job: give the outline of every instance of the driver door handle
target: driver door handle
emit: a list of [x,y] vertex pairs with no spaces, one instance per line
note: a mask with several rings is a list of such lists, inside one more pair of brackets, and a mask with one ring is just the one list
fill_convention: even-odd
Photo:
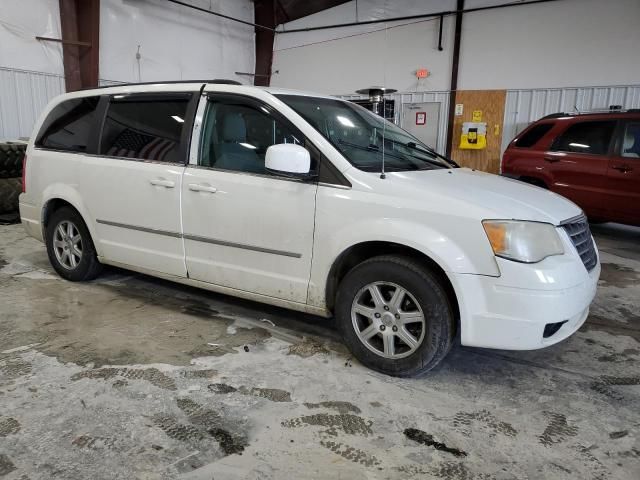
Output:
[[560,160],[559,158],[547,155],[546,155],[542,158],[546,161],[550,163],[552,163],[559,162]]
[[217,189],[216,188],[209,185],[204,184],[200,184],[190,183],[188,186],[189,190],[198,192],[199,191],[212,193],[216,193]]
[[161,186],[167,188],[174,188],[175,186],[175,182],[170,180],[167,180],[163,178],[156,178],[150,180],[150,184],[156,186]]
[[617,166],[612,166],[612,168],[623,173],[626,173],[632,171],[632,168],[629,167],[624,165],[615,165]]

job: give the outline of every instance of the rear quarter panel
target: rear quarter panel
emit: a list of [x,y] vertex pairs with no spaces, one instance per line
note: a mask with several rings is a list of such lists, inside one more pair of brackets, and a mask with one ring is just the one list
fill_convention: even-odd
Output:
[[23,221],[31,223],[34,230],[39,229],[42,233],[40,240],[44,240],[43,222],[46,207],[48,202],[54,199],[61,199],[72,205],[83,217],[91,235],[95,239],[95,224],[88,211],[77,186],[82,182],[81,174],[82,170],[83,155],[79,154],[61,152],[32,148],[28,150],[27,170],[25,178],[28,191],[20,197],[21,207],[21,213],[25,212],[27,216]]

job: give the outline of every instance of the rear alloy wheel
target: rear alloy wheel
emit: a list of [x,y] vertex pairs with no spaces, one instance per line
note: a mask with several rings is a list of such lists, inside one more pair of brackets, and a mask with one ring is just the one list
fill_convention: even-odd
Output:
[[455,331],[455,314],[440,279],[420,262],[410,258],[389,255],[376,257],[361,263],[348,272],[340,284],[336,301],[335,314],[345,342],[355,357],[368,367],[386,374],[403,377],[420,375],[435,367],[446,355],[451,347]]
[[72,222],[68,220],[63,220],[58,224],[54,230],[53,247],[56,258],[61,266],[69,270],[75,269],[80,263],[82,259],[82,252],[83,246],[82,237],[76,225]]
[[53,213],[47,223],[46,238],[47,251],[51,264],[60,276],[70,281],[84,281],[93,279],[98,275],[102,267],[98,260],[94,245],[88,230],[82,218],[77,211],[70,207],[62,207]]

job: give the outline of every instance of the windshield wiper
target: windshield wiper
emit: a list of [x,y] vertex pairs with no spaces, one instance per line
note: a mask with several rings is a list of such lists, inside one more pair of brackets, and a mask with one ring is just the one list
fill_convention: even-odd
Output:
[[[415,142],[411,142],[405,143],[395,140],[388,138],[384,138],[384,140],[403,147],[418,150],[418,146]],[[428,147],[420,145],[424,151],[437,158],[442,158],[451,165],[459,166],[452,161],[442,156]],[[407,154],[412,157],[436,166],[441,167],[447,167],[447,165],[441,162],[434,159],[426,159],[415,155]]]
[[[345,141],[341,139],[337,143],[347,146],[367,151],[376,152],[382,153],[379,148],[379,147],[374,145],[364,146],[357,144]],[[397,155],[390,154],[386,151],[385,150],[384,155],[404,161],[407,159]]]
[[445,156],[438,153],[432,148],[425,145],[420,145],[413,142],[407,142],[406,146],[413,149],[419,150],[421,149],[432,155],[433,155],[443,160],[452,165],[456,168],[460,168],[460,165],[453,160]]

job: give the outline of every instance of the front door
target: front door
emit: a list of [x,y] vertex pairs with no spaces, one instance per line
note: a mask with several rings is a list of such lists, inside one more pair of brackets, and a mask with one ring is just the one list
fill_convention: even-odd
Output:
[[303,135],[270,106],[246,96],[213,93],[201,104],[200,113],[204,108],[201,132],[196,131],[192,143],[198,147],[197,161],[187,167],[182,186],[184,239],[187,267],[190,278],[230,288],[301,303],[306,302],[311,263],[317,183],[279,176],[265,170],[265,153],[269,146],[280,143],[306,143]]
[[440,147],[437,143],[440,109],[440,103],[436,102],[405,104],[403,108],[402,128],[427,145],[436,150]]
[[582,121],[573,123],[553,141],[549,151],[544,153],[543,160],[552,180],[551,189],[573,201],[583,209],[590,218],[597,218],[605,215],[604,200],[604,192],[611,144],[616,125],[616,120],[606,120],[604,121]]
[[637,225],[640,225],[640,121],[628,121],[621,124],[621,134],[615,148],[614,153],[610,159],[607,174],[606,197],[605,204],[608,211],[608,217],[615,221]]
[[90,212],[96,223],[97,241],[101,253],[107,260],[156,272],[179,276],[186,276],[180,221],[180,188],[187,155],[186,140],[190,131],[189,108],[195,108],[191,100],[192,93],[144,94],[118,95],[110,98],[101,137],[99,155],[83,157],[81,181],[78,186]]

